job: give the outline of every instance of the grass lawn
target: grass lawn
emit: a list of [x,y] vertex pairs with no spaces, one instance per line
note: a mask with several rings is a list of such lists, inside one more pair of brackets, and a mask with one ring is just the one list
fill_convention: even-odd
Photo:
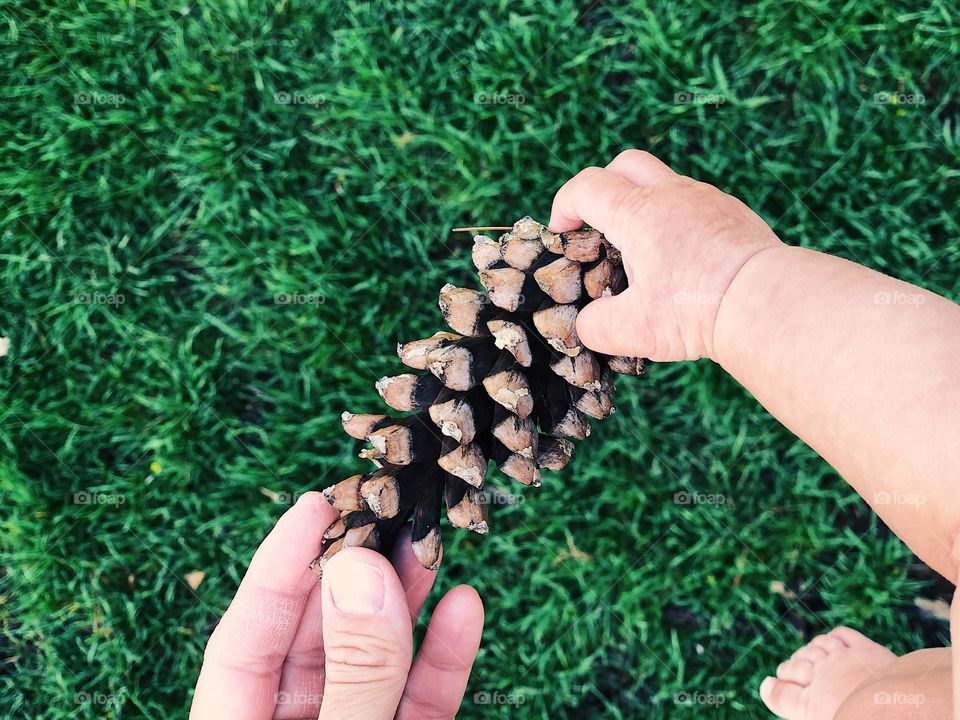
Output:
[[[721,186],[757,209],[788,242],[833,252],[952,297],[960,296],[957,202],[960,15],[951,2],[933,0],[923,12],[910,3],[875,0],[576,2],[441,0],[434,2],[12,2],[1,7],[3,111],[0,115],[0,337],[9,338],[9,354],[0,359],[0,659],[0,704],[12,718],[183,717],[209,633],[230,599],[256,545],[297,493],[325,486],[364,467],[339,424],[340,411],[378,408],[374,380],[399,371],[394,344],[439,330],[436,292],[444,282],[470,283],[469,236],[448,233],[458,223],[504,224],[526,214],[545,220],[554,190],[580,167],[605,162],[626,146],[649,148],[680,171]],[[947,624],[921,617],[913,602],[944,591],[827,465],[769,416],[718,367],[703,363],[653,366],[646,379],[620,381],[619,414],[596,427],[569,467],[536,490],[507,487],[522,502],[496,509],[486,540],[450,531],[435,598],[456,582],[474,583],[488,607],[484,642],[460,718],[766,717],[754,689],[799,643],[835,624],[847,622],[899,651],[947,641]],[[275,302],[283,293],[314,297],[301,305]],[[183,577],[198,570],[206,577],[194,590]],[[680,492],[698,494],[699,503],[676,502]]]

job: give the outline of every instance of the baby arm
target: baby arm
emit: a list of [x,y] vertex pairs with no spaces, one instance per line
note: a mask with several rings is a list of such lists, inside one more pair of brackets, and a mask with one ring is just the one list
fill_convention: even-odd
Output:
[[952,582],[958,575],[952,548],[960,519],[960,307],[932,293],[838,258],[799,248],[783,247],[755,257],[743,268],[725,296],[715,327],[714,358],[746,387],[774,415],[829,462],[920,557]]
[[551,229],[562,232],[585,222],[602,231],[623,253],[630,288],[622,295],[594,302],[581,313],[577,329],[585,345],[602,352],[644,356],[656,360],[713,359],[733,375],[776,417],[825,458],[921,558],[954,583],[958,576],[957,535],[960,525],[960,307],[939,296],[836,257],[784,245],[758,216],[737,200],[708,185],[680,176],[647,153],[627,150],[604,169],[588,168],[566,184],[554,199]]

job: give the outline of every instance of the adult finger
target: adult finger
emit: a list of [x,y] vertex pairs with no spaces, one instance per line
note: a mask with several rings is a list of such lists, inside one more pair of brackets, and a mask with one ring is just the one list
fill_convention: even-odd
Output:
[[607,170],[623,177],[637,186],[648,187],[667,180],[679,177],[670,167],[648,152],[635,149],[627,149],[618,154],[615,159],[606,166]]
[[610,236],[618,227],[631,227],[637,224],[637,215],[645,203],[649,193],[647,188],[639,187],[622,176],[604,168],[589,167],[581,171],[561,187],[554,198],[549,227],[553,232],[562,232],[578,228],[585,223],[604,233],[614,242]]
[[301,497],[295,506],[286,512],[257,550],[232,602],[208,642],[191,710],[193,720],[227,717],[243,720],[273,717],[282,663],[291,644],[310,590],[316,583],[316,578],[307,566],[319,551],[322,534],[338,515],[320,493],[310,492]]
[[395,544],[391,559],[405,591],[411,620],[411,626],[415,626],[426,598],[429,594],[437,576],[437,572],[426,569],[416,558],[413,552],[411,544],[411,530],[407,527],[399,535]]
[[405,592],[396,573],[386,558],[371,550],[360,548],[346,548],[337,553],[325,566],[322,580],[323,614],[323,641],[325,657],[325,682],[319,720],[339,720],[360,716],[369,720],[389,720],[393,718],[410,669],[412,649],[412,630]]
[[[279,688],[276,720],[291,718],[316,717],[320,710],[323,693],[325,656],[323,649],[322,597],[321,586],[318,582],[310,594],[302,615],[301,621],[283,666]],[[409,527],[400,532],[394,548],[391,560],[405,592],[411,619],[411,626],[415,626],[423,605],[432,588],[437,573],[424,568],[413,554],[410,538],[411,533]]]
[[314,585],[306,601],[299,624],[283,665],[277,695],[277,705],[274,720],[314,718],[319,714],[323,692],[324,674],[324,657],[322,637],[322,584],[314,578]]
[[397,714],[397,720],[452,720],[459,709],[472,667],[478,651],[483,628],[484,614],[482,602],[473,588],[463,585],[450,590],[439,602],[432,616],[423,644],[411,670]]

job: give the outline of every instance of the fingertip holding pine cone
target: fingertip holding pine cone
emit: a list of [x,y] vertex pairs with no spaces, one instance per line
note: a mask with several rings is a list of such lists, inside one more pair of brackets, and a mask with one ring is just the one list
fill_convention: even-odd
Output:
[[475,236],[472,257],[484,291],[446,285],[440,290],[439,305],[444,319],[453,332],[441,331],[426,339],[397,344],[397,355],[408,368],[424,372],[382,377],[375,386],[383,401],[394,410],[411,414],[402,417],[344,412],[341,419],[346,434],[370,444],[359,455],[375,465],[371,472],[351,476],[322,491],[341,518],[324,533],[320,554],[310,566],[320,575],[327,560],[344,547],[367,547],[388,555],[402,527],[412,520],[411,542],[414,555],[425,568],[436,570],[442,553],[440,522],[444,507],[449,525],[484,535],[489,531],[485,485],[490,461],[505,475],[527,486],[541,486],[541,470],[561,471],[572,458],[573,442],[591,434],[588,418],[603,419],[613,413],[614,374],[642,375],[644,359],[599,355],[582,346],[576,332],[577,313],[593,299],[620,293],[628,285],[619,252],[597,231],[589,228],[558,234],[526,216],[496,240],[483,234]]

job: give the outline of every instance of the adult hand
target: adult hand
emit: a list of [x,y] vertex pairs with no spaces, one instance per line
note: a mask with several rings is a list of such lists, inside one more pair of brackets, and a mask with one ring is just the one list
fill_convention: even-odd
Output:
[[191,709],[191,720],[256,720],[301,718],[387,720],[394,718],[411,720],[455,718],[480,642],[484,611],[477,592],[468,586],[458,586],[447,593],[436,606],[417,659],[412,662],[412,630],[437,573],[425,570],[411,553],[408,531],[400,537],[392,561],[368,549],[344,548],[326,564],[321,584],[307,566],[319,551],[322,534],[338,517],[320,493],[307,493],[285,513],[257,551],[232,602],[208,642]]

